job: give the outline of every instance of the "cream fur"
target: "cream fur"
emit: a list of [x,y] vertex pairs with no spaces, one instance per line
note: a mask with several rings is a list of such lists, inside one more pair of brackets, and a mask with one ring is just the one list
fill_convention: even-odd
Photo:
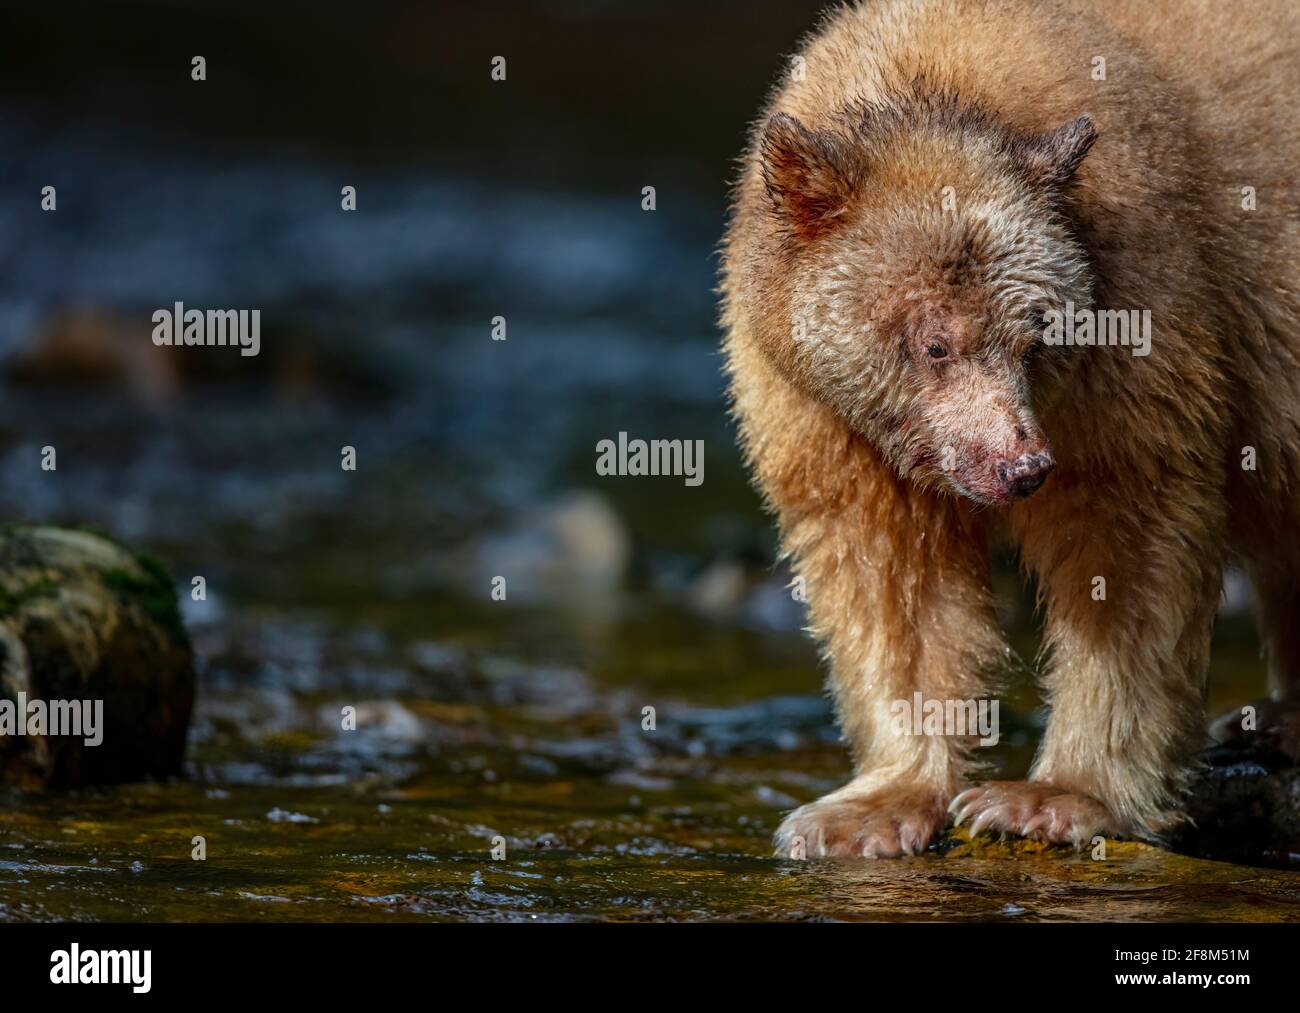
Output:
[[[801,835],[813,854],[892,855],[920,850],[943,825],[946,804],[970,782],[969,742],[891,734],[888,703],[916,692],[943,699],[986,697],[1008,653],[994,614],[987,571],[991,547],[1006,539],[1037,579],[1046,618],[1050,723],[1028,783],[964,793],[958,813],[983,828],[1079,841],[1096,832],[1153,835],[1176,818],[1192,755],[1202,741],[1211,627],[1225,561],[1237,552],[1257,579],[1275,692],[1295,692],[1300,674],[1300,293],[1300,202],[1295,181],[1300,155],[1300,21],[1290,0],[1088,0],[1035,3],[964,0],[880,0],[838,10],[804,45],[805,80],[783,80],[753,130],[724,247],[723,324],[734,411],[754,478],[778,520],[784,550],[809,587],[811,625],[831,669],[830,683],[858,773],[847,787],[790,815],[777,836],[779,854]],[[1081,307],[1152,310],[1152,354],[1140,359],[1121,347],[1033,349],[1035,311],[1068,300]],[[1056,470],[1030,498],[988,506],[956,491],[997,496],[996,461],[1050,448]],[[1241,187],[1255,187],[1258,209],[1243,211]],[[1258,470],[1242,470],[1244,446],[1257,448]],[[1106,80],[1092,80],[1093,56],[1106,58]],[[1106,600],[1092,599],[1097,576],[1106,578]],[[956,210],[941,207],[942,188],[952,187]],[[933,361],[935,340],[950,354]]]

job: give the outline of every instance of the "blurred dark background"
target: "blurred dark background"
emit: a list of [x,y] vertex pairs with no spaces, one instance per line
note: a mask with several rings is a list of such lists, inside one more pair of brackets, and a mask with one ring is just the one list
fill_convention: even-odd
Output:
[[[395,498],[419,499],[419,518],[447,537],[558,488],[591,483],[594,442],[615,432],[708,440],[710,469],[703,492],[663,480],[647,517],[667,539],[698,549],[729,522],[698,506],[708,496],[752,516],[720,409],[713,284],[728,183],[749,122],[792,43],[815,22],[818,4],[552,3],[310,5],[240,3],[11,5],[0,17],[0,216],[5,236],[0,284],[0,347],[15,394],[8,421],[10,512],[41,516],[85,515],[124,535],[192,545],[196,527],[274,528],[273,551],[343,511],[354,541],[388,531]],[[254,360],[219,351],[144,348],[150,312],[179,300],[191,306],[261,308],[264,351]],[[56,481],[30,468],[32,446],[58,445],[63,460]],[[358,446],[364,482],[331,473],[340,442]],[[358,212],[340,211],[341,186],[358,188]],[[507,318],[508,342],[489,342],[490,320]],[[41,211],[40,190],[57,187],[57,212]],[[641,211],[641,187],[656,187],[657,211]],[[207,81],[191,81],[192,56],[206,57]],[[507,81],[490,80],[495,55],[507,58]]]
[[[567,191],[618,193],[650,172],[666,190],[690,192],[709,202],[721,201],[728,162],[738,154],[745,124],[779,68],[779,59],[816,20],[819,3],[561,2],[282,4],[230,2],[12,4],[5,12],[1,81],[7,95],[60,125],[95,122],[152,127],[214,153],[228,147],[332,160],[354,168],[408,164],[432,175],[458,175]],[[205,88],[191,88],[189,60],[205,54],[212,70]],[[489,80],[489,60],[506,55],[510,88]]]

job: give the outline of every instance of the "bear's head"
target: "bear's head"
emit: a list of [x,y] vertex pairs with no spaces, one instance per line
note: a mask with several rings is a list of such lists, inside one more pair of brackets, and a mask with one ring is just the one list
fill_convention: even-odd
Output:
[[786,376],[838,413],[909,480],[956,491],[984,504],[1005,504],[1031,495],[1056,463],[1038,418],[1063,390],[1070,364],[1067,349],[1046,345],[1044,313],[1070,302],[1081,309],[1091,306],[1092,274],[1065,210],[1078,168],[1097,136],[1087,115],[1039,135],[1011,130],[989,115],[946,99],[848,108],[825,129],[810,129],[788,114],[774,114],[758,137],[759,244],[744,266],[759,341]]

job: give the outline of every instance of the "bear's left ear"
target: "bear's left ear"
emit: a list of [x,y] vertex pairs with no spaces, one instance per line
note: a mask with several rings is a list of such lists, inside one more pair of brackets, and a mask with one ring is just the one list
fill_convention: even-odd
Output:
[[1099,136],[1091,118],[1086,113],[1055,129],[1027,138],[1018,148],[1017,154],[1031,182],[1053,188],[1063,188],[1072,182],[1078,168]]
[[827,231],[847,205],[856,184],[855,161],[848,139],[832,131],[810,130],[793,117],[778,112],[770,119],[761,137],[759,154],[763,179],[773,212],[796,235],[802,238],[812,238]]

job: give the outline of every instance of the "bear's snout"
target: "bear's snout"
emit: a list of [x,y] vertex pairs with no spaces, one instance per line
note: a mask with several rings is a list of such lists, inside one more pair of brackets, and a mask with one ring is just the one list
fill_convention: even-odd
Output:
[[1026,453],[1014,459],[998,461],[995,467],[996,473],[1009,499],[1022,499],[1028,497],[1040,487],[1054,467],[1056,463],[1049,450],[1035,453]]

